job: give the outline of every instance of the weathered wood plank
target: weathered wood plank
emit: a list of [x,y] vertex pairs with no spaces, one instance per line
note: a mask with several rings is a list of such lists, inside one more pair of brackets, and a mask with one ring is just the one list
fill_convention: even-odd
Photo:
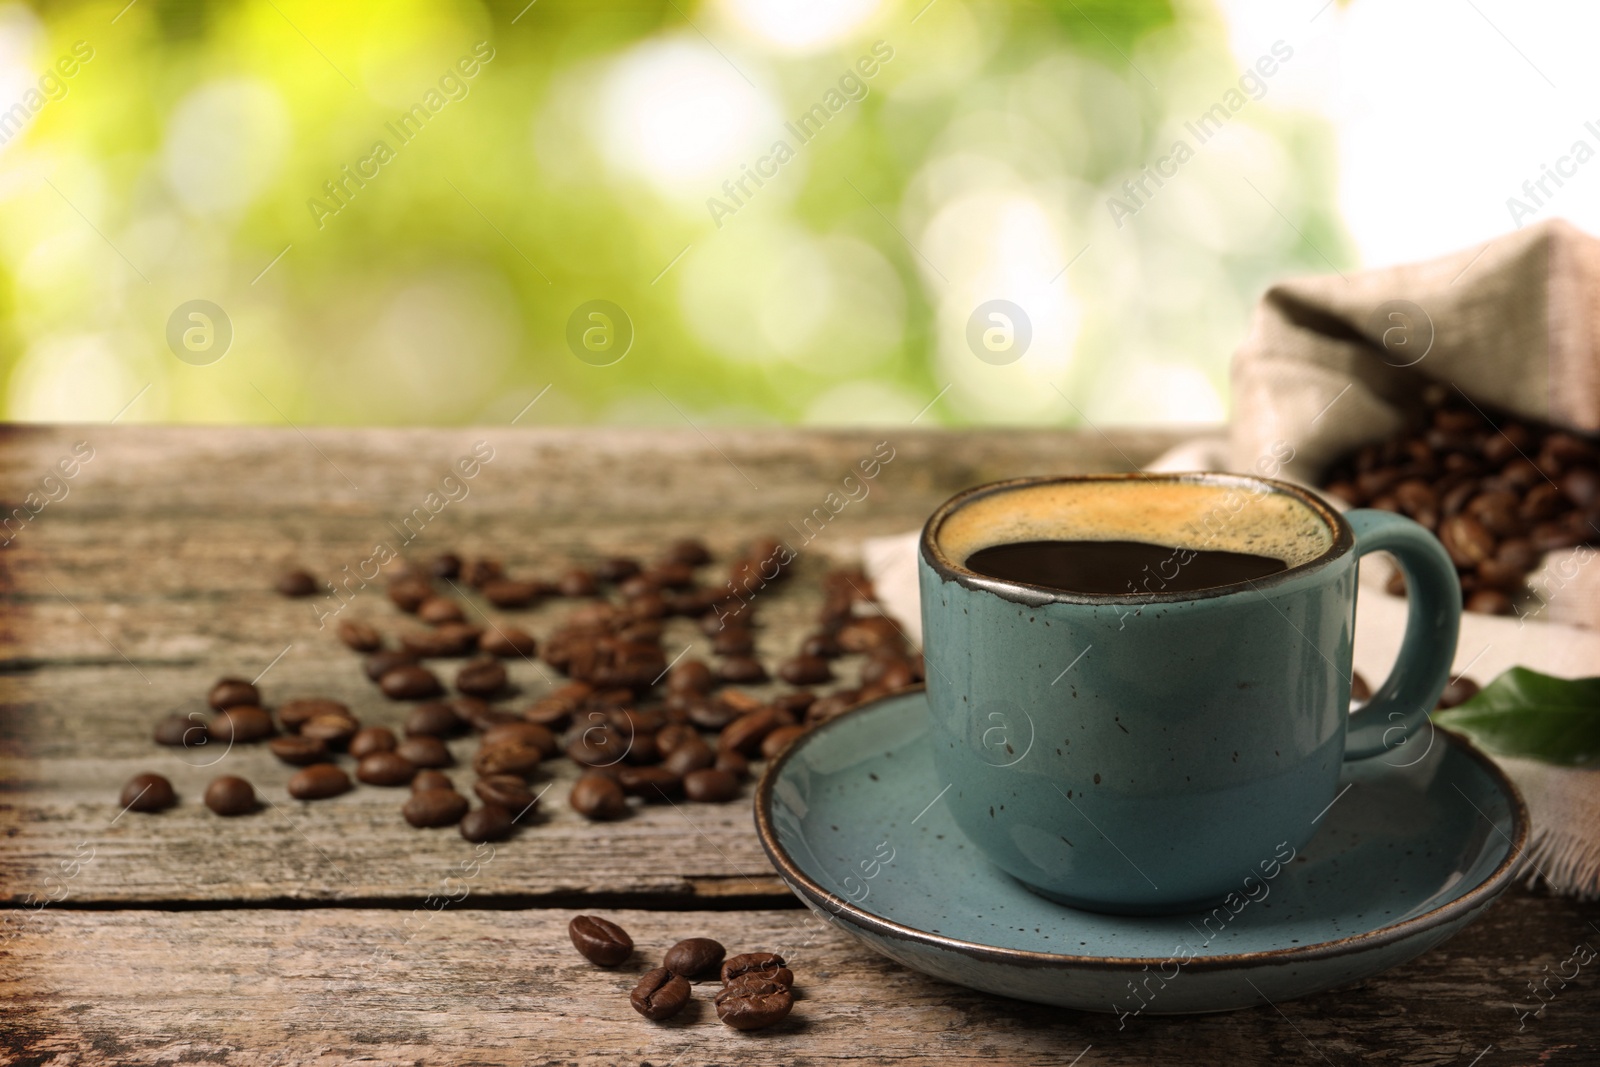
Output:
[[[269,590],[276,568],[292,560],[329,576],[368,557],[377,540],[402,548],[396,525],[478,440],[493,440],[494,455],[410,546],[420,554],[451,548],[500,556],[513,572],[551,574],[614,552],[651,557],[670,536],[701,535],[724,558],[752,536],[806,537],[794,580],[763,594],[757,650],[770,662],[792,652],[820,600],[818,580],[833,559],[848,558],[861,537],[913,527],[938,501],[968,483],[1027,470],[1127,466],[1167,443],[1163,435],[970,434],[953,441],[938,433],[669,432],[477,431],[219,431],[94,427],[8,430],[0,439],[0,499],[19,500],[81,439],[96,449],[59,501],[47,504],[0,555],[6,673],[0,676],[0,851],[0,900],[28,902],[58,893],[59,865],[88,847],[99,850],[71,882],[72,905],[160,901],[417,900],[426,892],[415,873],[471,851],[453,832],[419,833],[402,823],[396,791],[369,788],[310,806],[288,800],[283,787],[290,772],[259,746],[184,754],[152,744],[149,730],[164,713],[197,710],[209,684],[224,673],[253,677],[284,653],[261,682],[268,703],[310,694],[344,700],[365,722],[398,726],[407,708],[382,699],[307,601],[286,601]],[[573,769],[560,761],[543,802],[549,820],[520,832],[477,892],[503,900],[546,900],[600,893],[614,899],[788,899],[754,841],[747,802],[646,809],[624,823],[593,830],[565,806]],[[250,819],[224,821],[198,804],[205,783],[218,773],[242,774],[277,805]],[[860,498],[824,526],[804,519],[880,441],[893,438],[894,455]],[[169,775],[184,803],[162,816],[117,815],[120,783],[143,770]],[[343,616],[366,618],[388,631],[414,626],[375,585],[357,592]],[[517,622],[543,637],[574,603],[560,600],[526,612],[500,612],[468,597],[491,618]],[[521,704],[561,680],[543,663],[510,663]],[[667,653],[705,654],[705,637],[682,619],[668,627]],[[464,762],[473,743],[454,744]]]
[[[1495,908],[1495,917],[1414,962],[1344,991],[1220,1016],[1125,1019],[1039,1007],[982,995],[927,979],[866,951],[804,912],[605,912],[631,931],[639,948],[634,961],[613,972],[594,968],[575,955],[564,931],[571,912],[474,910],[476,880],[451,867],[420,872],[442,893],[463,901],[414,911],[344,909],[86,913],[46,908],[0,950],[0,995],[6,1004],[0,1062],[129,1064],[184,1060],[232,1064],[330,1063],[619,1064],[841,1063],[1106,1065],[1405,1064],[1414,1067],[1479,1064],[1589,1065],[1600,1059],[1600,982],[1587,972],[1561,990],[1554,982],[1542,1017],[1519,1018],[1515,1005],[1531,1003],[1524,983],[1554,970],[1584,936],[1593,907],[1521,895]],[[625,1002],[631,984],[676,938],[714,936],[734,950],[781,950],[793,963],[799,997],[793,1016],[770,1031],[740,1035],[717,1022],[704,983],[686,1013],[666,1024],[650,1024]],[[485,872],[504,860],[504,850],[479,867]]]

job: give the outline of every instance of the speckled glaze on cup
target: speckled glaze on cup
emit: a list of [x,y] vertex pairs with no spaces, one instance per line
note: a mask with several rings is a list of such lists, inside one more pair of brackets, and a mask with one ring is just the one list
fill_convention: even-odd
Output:
[[[1342,762],[1400,746],[1426,718],[1446,683],[1456,644],[1461,602],[1453,564],[1425,528],[1389,512],[1356,510],[1343,517],[1314,495],[1284,482],[1223,474],[1132,475],[1020,479],[971,489],[951,499],[930,518],[921,538],[919,565],[934,764],[956,824],[988,859],[1038,893],[1075,907],[1122,913],[1169,913],[1220,900],[1282,847],[1302,848],[1336,795]],[[1264,503],[1320,524],[1326,548],[1264,580],[1188,592],[1087,596],[978,575],[947,553],[942,528],[966,508],[1007,509],[1005,495],[1045,486],[1092,487],[1097,494],[1123,487],[1227,504],[1229,517]],[[1410,590],[1409,624],[1396,667],[1367,706],[1348,714],[1358,556],[1380,549],[1395,554]]]

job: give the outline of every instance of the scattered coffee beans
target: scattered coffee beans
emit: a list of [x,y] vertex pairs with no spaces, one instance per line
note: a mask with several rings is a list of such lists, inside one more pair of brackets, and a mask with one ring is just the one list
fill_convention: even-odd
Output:
[[537,643],[534,637],[522,629],[512,626],[490,626],[479,640],[479,647],[481,651],[497,657],[506,658],[520,657],[526,659],[533,657],[537,651]]
[[438,738],[424,735],[420,735],[405,740],[398,745],[395,752],[419,768],[436,769],[454,765],[454,760],[447,746]]
[[486,804],[467,813],[461,820],[458,831],[465,840],[476,843],[498,841],[509,836],[513,827],[513,814],[504,807],[494,804]]
[[393,732],[387,727],[378,726],[362,728],[349,740],[348,749],[351,756],[359,760],[376,753],[393,751],[397,746],[397,740]]
[[442,738],[453,737],[465,732],[468,727],[467,721],[449,704],[435,701],[417,705],[408,715],[404,729],[406,737],[427,736]]
[[317,590],[317,582],[314,576],[302,569],[291,569],[280,574],[275,582],[275,589],[282,596],[295,598],[313,595]]
[[221,776],[212,781],[205,791],[204,800],[207,807],[220,816],[237,816],[254,812],[258,806],[256,795],[250,783],[236,776]]
[[644,973],[630,994],[630,1003],[635,1010],[652,1021],[661,1021],[677,1015],[687,1004],[691,996],[691,987],[684,978],[665,967],[659,967]]
[[402,813],[408,824],[418,828],[436,828],[457,824],[466,814],[470,803],[454,789],[429,789],[413,793],[403,806]]
[[536,806],[537,798],[523,778],[513,774],[494,774],[479,778],[473,785],[474,792],[485,805],[497,805],[506,809],[517,819],[523,818]]
[[213,709],[220,711],[231,707],[260,704],[260,697],[256,686],[249,682],[238,678],[223,678],[213,685],[208,695],[208,702]]
[[442,695],[443,689],[437,677],[426,668],[416,664],[410,664],[392,668],[383,675],[379,681],[380,688],[387,697],[394,700],[423,700]]
[[722,967],[721,976],[724,983],[730,983],[736,979],[747,976],[776,982],[785,986],[793,986],[793,977],[783,957],[771,952],[756,952],[737,955],[726,960]]
[[633,952],[634,944],[627,932],[613,922],[596,916],[578,915],[569,922],[569,935],[575,948],[587,959],[598,966],[613,967],[625,962]]
[[134,776],[124,786],[120,795],[122,809],[145,813],[156,812],[172,807],[178,801],[170,781],[162,776],[148,773]]
[[323,763],[304,768],[290,777],[286,790],[292,798],[303,800],[325,799],[345,793],[352,787],[349,778],[343,770],[331,763]]
[[291,735],[272,738],[268,743],[268,747],[274,756],[286,764],[303,767],[326,762],[331,758],[327,744],[320,739]]
[[715,1007],[720,1019],[730,1027],[740,1030],[754,1030],[774,1025],[789,1015],[793,1006],[793,993],[788,985],[760,978],[746,977],[730,983],[715,996]]
[[225,709],[214,716],[207,725],[207,731],[212,741],[250,743],[262,740],[276,733],[276,728],[270,713],[258,706],[247,705]]
[[389,787],[408,785],[417,776],[417,766],[396,751],[377,751],[362,757],[357,764],[356,776],[361,782],[373,785]]
[[716,975],[725,957],[725,947],[711,938],[695,937],[681,941],[668,950],[663,959],[663,966],[672,972],[689,979]]
[[627,813],[628,809],[622,788],[615,780],[602,774],[592,772],[585,774],[575,782],[569,795],[569,802],[572,808],[590,820],[607,820],[619,818]]
[[440,771],[433,769],[424,769],[417,772],[411,782],[411,789],[413,793],[436,789],[454,790],[454,785],[451,779]]
[[337,633],[341,642],[354,651],[363,652],[376,652],[382,645],[382,638],[378,630],[366,622],[351,619],[342,621],[338,624]]
[[463,694],[483,698],[492,698],[506,687],[508,680],[507,669],[494,659],[473,661],[462,667],[456,676],[455,683],[457,689]]

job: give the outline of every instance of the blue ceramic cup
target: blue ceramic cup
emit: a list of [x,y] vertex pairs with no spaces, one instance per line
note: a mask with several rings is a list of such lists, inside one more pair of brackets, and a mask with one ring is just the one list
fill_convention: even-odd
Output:
[[[1135,475],[1019,479],[971,489],[943,504],[922,531],[919,562],[924,644],[936,768],[958,826],[985,856],[1038,893],[1074,907],[1129,913],[1174,912],[1221,900],[1309,841],[1336,794],[1341,762],[1394,750],[1423,724],[1446,684],[1457,641],[1461,603],[1455,569],[1429,531],[1394,513],[1359,509],[1342,516],[1312,493],[1281,481],[1221,474]],[[1087,595],[986,576],[964,565],[982,547],[1031,540],[1130,540],[1170,547],[1173,555],[1133,577],[1122,595]],[[1374,550],[1394,553],[1410,590],[1408,629],[1392,673],[1363,708],[1349,712],[1358,557]],[[1239,551],[1282,559],[1287,569],[1256,580],[1189,591],[1163,591],[1200,549]]]

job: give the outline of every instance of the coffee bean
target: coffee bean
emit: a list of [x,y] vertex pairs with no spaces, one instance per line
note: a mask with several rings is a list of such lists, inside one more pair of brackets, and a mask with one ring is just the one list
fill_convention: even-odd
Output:
[[519,609],[528,607],[538,599],[544,591],[544,584],[536,581],[497,578],[483,584],[480,588],[484,597],[497,607],[505,609]]
[[333,715],[351,716],[348,706],[338,701],[322,698],[299,698],[282,703],[277,710],[277,716],[284,729],[293,732],[299,732],[309,721],[320,716]]
[[786,986],[793,986],[793,975],[787,967],[785,959],[776,953],[766,952],[752,952],[729,957],[722,966],[721,977],[724,983],[730,983],[737,979],[747,977],[771,981]]
[[618,925],[601,917],[588,915],[577,915],[569,923],[569,936],[575,948],[587,959],[598,966],[613,967],[625,962],[632,954],[634,947],[633,939]]
[[442,702],[431,701],[415,706],[408,715],[404,729],[406,737],[429,736],[444,738],[458,736],[467,730],[468,724],[451,705]]
[[1600,472],[1591,467],[1574,467],[1564,473],[1559,482],[1563,494],[1578,507],[1586,509],[1600,500]]
[[491,655],[503,658],[532,658],[537,653],[537,642],[532,635],[517,627],[506,625],[491,625],[478,641],[480,650]]
[[1526,572],[1501,561],[1497,558],[1486,559],[1478,564],[1475,572],[1481,586],[1512,595],[1521,589]]
[[1351,700],[1358,702],[1365,702],[1371,699],[1372,691],[1369,684],[1363,676],[1357,671],[1352,671],[1351,678]]
[[556,583],[561,596],[574,598],[594,596],[597,592],[596,577],[586,569],[574,568],[565,572]]
[[859,703],[863,692],[857,688],[847,688],[835,691],[815,701],[806,712],[807,721],[813,723],[826,722],[842,714]]
[[221,679],[213,685],[208,694],[208,702],[212,708],[219,711],[234,707],[260,704],[260,695],[255,685],[242,679],[229,677]]
[[443,579],[455,579],[460,575],[462,564],[461,558],[455,552],[445,552],[437,555],[430,560],[428,569],[433,576]]
[[667,951],[663,960],[663,966],[673,973],[688,979],[717,975],[725,956],[725,947],[711,938],[695,937],[678,942]]
[[442,623],[431,630],[404,633],[400,637],[402,648],[419,658],[442,658],[467,656],[473,653],[482,634],[481,628],[461,622]]
[[352,786],[349,778],[343,770],[331,763],[323,763],[304,768],[290,777],[286,789],[291,797],[302,800],[312,800],[329,798],[347,792]]
[[161,775],[147,773],[134,776],[124,786],[120,795],[122,809],[145,813],[157,812],[174,806],[177,802],[176,794],[169,780]]
[[316,578],[305,570],[296,568],[284,571],[275,580],[274,587],[280,595],[292,598],[306,597],[316,593],[318,586]]
[[463,564],[460,571],[460,578],[471,586],[480,590],[488,583],[503,577],[504,567],[500,561],[492,558],[484,557],[473,559]]
[[677,1015],[687,1004],[691,996],[691,987],[685,979],[663,966],[647,972],[641,977],[630,995],[630,1003],[635,1010],[652,1021],[662,1021]]
[[740,753],[733,751],[717,751],[714,769],[726,772],[734,776],[736,781],[743,781],[749,777],[749,767],[748,760]]
[[1528,539],[1535,548],[1543,552],[1553,551],[1572,547],[1583,542],[1587,538],[1583,530],[1576,530],[1560,522],[1546,522],[1535,525],[1530,531]]
[[390,787],[407,785],[417,776],[417,766],[396,751],[377,751],[360,758],[356,770],[356,778],[366,784]]
[[420,620],[433,625],[464,622],[466,616],[458,603],[446,597],[432,596],[420,603],[416,613]]
[[819,632],[805,638],[800,649],[801,655],[811,657],[826,659],[836,658],[842,654],[842,650],[835,637],[830,634]]
[[419,768],[434,769],[453,766],[454,760],[447,746],[440,738],[424,735],[408,738],[394,749],[400,755]]
[[587,728],[565,748],[567,756],[580,765],[594,767],[614,765],[625,758],[631,743],[613,728],[607,725]]
[[226,742],[251,743],[262,740],[275,734],[276,728],[270,713],[259,706],[245,705],[220,711],[207,723],[207,731],[212,740]]
[[711,669],[703,661],[692,659],[682,660],[670,670],[667,679],[667,687],[670,692],[687,693],[706,693],[710,691],[714,681]]
[[649,802],[664,802],[683,796],[683,783],[680,777],[661,767],[647,766],[626,766],[618,769],[618,783],[627,795],[640,797]]
[[731,983],[716,995],[714,1003],[719,1018],[728,1026],[743,1031],[764,1028],[778,1023],[790,1014],[793,1006],[793,992],[787,985],[762,979],[748,978]]
[[344,749],[360,730],[360,723],[353,717],[347,714],[327,714],[316,716],[301,727],[300,736],[323,741],[329,748]]
[[664,770],[680,778],[694,771],[705,769],[714,765],[716,757],[715,752],[696,734],[691,740],[687,740],[675,747],[665,758],[661,765]]
[[775,758],[788,748],[790,744],[810,728],[800,725],[780,726],[768,734],[762,741],[760,750],[763,758],[771,760]]
[[1471,612],[1496,615],[1508,615],[1513,613],[1514,607],[1512,599],[1504,592],[1498,589],[1478,589],[1465,600],[1464,609]]
[[695,579],[692,565],[670,560],[663,560],[650,565],[643,572],[643,576],[660,589],[681,589],[693,586]]
[[376,652],[365,660],[363,664],[364,673],[372,682],[379,682],[384,674],[398,667],[416,665],[418,657],[409,652],[401,650],[387,650]]
[[475,660],[462,667],[455,677],[455,686],[463,694],[485,698],[490,698],[501,692],[506,686],[508,679],[507,669],[494,659]]
[[1452,559],[1459,568],[1470,569],[1493,554],[1496,547],[1493,537],[1481,523],[1470,515],[1462,514],[1444,520],[1441,524],[1439,533],[1440,539]]
[[342,621],[338,624],[337,634],[341,642],[354,651],[363,652],[374,652],[382,647],[382,636],[376,628],[363,621],[351,619]]
[[390,728],[378,726],[364,728],[356,733],[351,739],[348,745],[349,754],[359,760],[376,753],[395,751],[397,740]]
[[328,761],[331,757],[326,743],[320,739],[291,735],[274,737],[268,744],[269,751],[284,763],[294,766],[307,766]]
[[788,713],[774,707],[763,707],[737,719],[722,730],[718,739],[718,748],[736,751],[748,758],[754,756],[767,734],[780,727],[793,724],[793,719]]
[[431,769],[418,770],[411,782],[411,789],[413,793],[437,789],[454,790],[454,784],[448,776],[437,770]]
[[513,774],[495,774],[481,777],[473,784],[474,793],[486,804],[497,805],[506,809],[515,817],[520,817],[535,806],[537,798],[521,776]]
[[737,798],[740,787],[738,777],[727,769],[707,768],[690,772],[683,777],[683,790],[688,799],[698,802],[711,803],[722,803]]
[[792,685],[802,686],[823,684],[833,680],[833,674],[826,659],[819,657],[802,655],[791,658],[780,665],[778,672],[780,678]]
[[656,733],[656,743],[663,756],[667,757],[681,745],[693,742],[702,742],[698,731],[689,723],[681,721],[669,721]]
[[1466,514],[1476,519],[1489,534],[1495,537],[1512,536],[1520,532],[1522,523],[1518,516],[1518,495],[1502,490],[1489,490],[1478,495],[1469,502],[1465,510]]
[[739,712],[728,706],[719,699],[707,699],[702,697],[694,700],[686,706],[686,713],[690,722],[703,729],[712,730],[720,730],[739,717]]
[[253,787],[244,779],[234,776],[223,776],[215,779],[209,784],[204,794],[204,803],[216,814],[229,817],[247,814],[257,810],[258,804]]
[[421,606],[435,594],[431,582],[424,576],[412,573],[399,575],[388,583],[387,592],[390,600],[401,610],[407,613],[416,613]]
[[197,711],[188,715],[176,714],[168,715],[157,723],[152,736],[157,744],[170,746],[194,746],[206,743],[210,739],[207,725],[201,718]]
[[846,651],[856,653],[869,653],[887,649],[899,651],[905,647],[905,638],[897,625],[884,615],[854,619],[841,628],[837,636],[840,646]]
[[1539,566],[1543,554],[1533,546],[1531,542],[1523,538],[1514,538],[1501,543],[1496,552],[1494,559],[1523,574],[1531,572]]
[[459,832],[466,841],[478,843],[503,840],[510,835],[513,828],[513,814],[505,808],[497,804],[488,803],[467,813],[460,821]]
[[415,828],[436,828],[457,824],[469,809],[469,802],[454,789],[429,789],[412,793],[402,807],[403,818]]
[[591,771],[580,777],[574,784],[569,795],[569,804],[580,814],[592,820],[607,820],[619,818],[628,812],[625,796],[620,785],[614,780],[606,775]]
[[743,656],[734,656],[722,660],[717,666],[715,674],[719,681],[730,684],[762,684],[768,680],[767,672],[758,660]]
[[1480,691],[1479,684],[1470,678],[1463,676],[1452,680],[1447,684],[1438,701],[1436,709],[1441,710],[1455,707],[1465,702]]
[[482,745],[473,758],[473,769],[480,775],[514,774],[525,777],[532,774],[544,757],[544,751],[538,746],[515,740]]
[[416,664],[394,667],[383,675],[379,682],[380,688],[387,697],[394,700],[423,700],[442,695],[443,689],[437,677],[426,668]]
[[754,636],[749,629],[741,627],[730,627],[720,631],[712,640],[713,651],[719,655],[728,656],[748,656],[755,648]]
[[485,732],[482,739],[485,746],[508,742],[516,742],[533,746],[541,750],[545,758],[551,758],[560,752],[559,742],[551,730],[541,725],[520,721],[513,721],[496,725]]

